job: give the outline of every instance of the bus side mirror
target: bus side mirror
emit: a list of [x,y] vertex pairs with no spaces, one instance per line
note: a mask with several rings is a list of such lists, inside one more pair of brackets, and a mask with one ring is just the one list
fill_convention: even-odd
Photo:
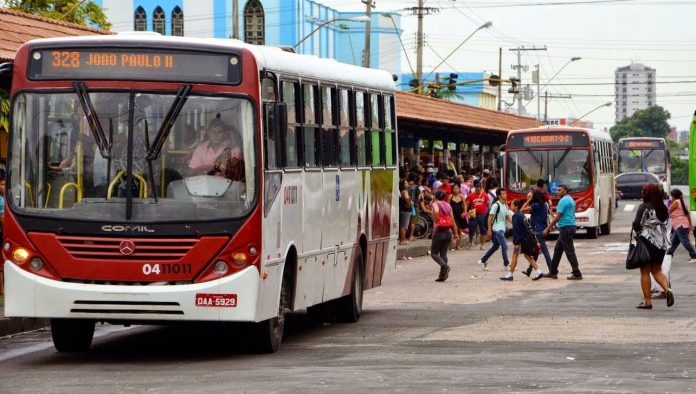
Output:
[[11,87],[12,73],[12,63],[4,63],[0,65],[0,89],[4,89],[9,93]]
[[283,102],[264,102],[265,121],[264,130],[266,146],[266,169],[278,168],[284,165],[285,161],[283,145],[283,140],[284,132],[287,128],[288,119],[287,114],[287,104]]

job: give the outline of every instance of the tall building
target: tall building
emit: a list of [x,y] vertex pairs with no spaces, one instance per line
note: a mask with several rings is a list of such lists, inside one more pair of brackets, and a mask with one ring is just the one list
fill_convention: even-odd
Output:
[[639,63],[633,63],[628,66],[617,68],[615,75],[615,118],[616,122],[631,116],[638,110],[656,105],[655,69],[643,65]]
[[[238,4],[238,37],[245,42],[262,45],[293,46],[307,37],[295,50],[299,53],[310,54],[326,58],[334,58],[345,63],[359,65],[363,63],[366,23],[348,20],[365,13],[344,12],[322,5],[320,1],[304,0],[236,0]],[[165,35],[207,38],[233,38],[233,0],[96,0],[111,23],[113,31],[153,31]],[[400,32],[400,14],[373,12],[371,21],[370,50],[370,67],[382,69],[398,75],[401,67],[401,54],[398,36]],[[343,19],[326,25],[313,34],[314,29],[324,23],[336,19]]]

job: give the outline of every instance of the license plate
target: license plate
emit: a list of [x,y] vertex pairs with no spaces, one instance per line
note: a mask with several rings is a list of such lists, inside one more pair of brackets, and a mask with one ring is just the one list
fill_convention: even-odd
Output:
[[200,293],[195,295],[195,305],[199,307],[237,307],[237,294],[206,294]]

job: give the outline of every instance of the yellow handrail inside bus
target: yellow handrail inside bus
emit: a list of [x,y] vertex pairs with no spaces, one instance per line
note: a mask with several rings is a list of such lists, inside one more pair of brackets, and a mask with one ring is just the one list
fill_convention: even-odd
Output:
[[47,195],[46,197],[45,208],[48,208],[49,203],[50,199],[51,191],[52,191],[52,187],[51,183],[47,183]]
[[81,201],[83,197],[83,171],[84,163],[83,152],[81,143],[76,146],[77,164],[77,182],[66,183],[61,189],[59,197],[59,209],[63,209],[65,192],[71,187],[75,187],[77,198],[77,202]]
[[35,207],[35,203],[33,195],[33,190],[31,184],[27,181],[25,181],[24,184],[26,189],[28,189],[29,195],[30,206],[33,207]]
[[[140,181],[140,185],[139,196],[141,198],[145,198],[148,194],[147,184],[143,176],[139,173],[134,173],[133,176]],[[121,179],[125,173],[125,170],[120,170],[109,185],[107,193],[107,198],[111,198],[113,190],[116,185]]]

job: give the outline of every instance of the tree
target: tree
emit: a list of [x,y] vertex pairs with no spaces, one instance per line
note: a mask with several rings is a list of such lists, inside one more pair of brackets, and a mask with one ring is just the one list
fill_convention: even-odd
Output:
[[107,19],[100,6],[92,1],[80,0],[6,0],[5,4],[8,8],[53,19],[109,30],[111,28],[111,24]]
[[665,138],[670,130],[668,120],[671,116],[670,113],[660,106],[652,106],[645,109],[636,111],[632,116],[624,119],[615,124],[610,130],[610,133],[615,142],[624,137],[658,137]]

